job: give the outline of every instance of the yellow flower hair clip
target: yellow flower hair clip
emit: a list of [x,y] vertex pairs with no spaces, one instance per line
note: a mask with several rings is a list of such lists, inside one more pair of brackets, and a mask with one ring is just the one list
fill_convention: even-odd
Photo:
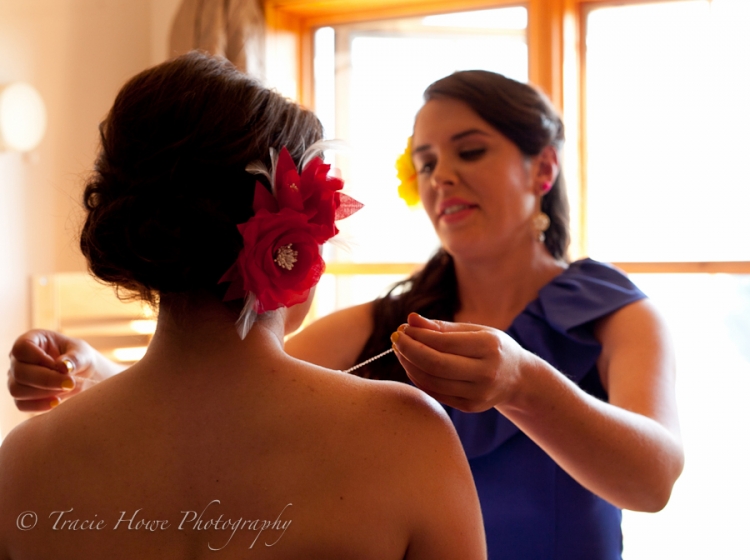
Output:
[[417,173],[412,161],[412,138],[408,137],[406,150],[397,159],[395,167],[397,171],[397,176],[399,181],[398,192],[399,196],[404,200],[409,207],[413,207],[419,204],[420,200],[417,183]]

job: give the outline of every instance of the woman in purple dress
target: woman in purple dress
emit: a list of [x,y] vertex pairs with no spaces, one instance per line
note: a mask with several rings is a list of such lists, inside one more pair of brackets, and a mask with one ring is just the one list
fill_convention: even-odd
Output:
[[[481,502],[490,559],[620,559],[622,548],[620,508],[654,512],[664,507],[684,464],[674,393],[674,357],[665,325],[648,300],[622,273],[589,259],[568,263],[568,207],[559,156],[564,138],[563,124],[549,102],[533,88],[487,71],[458,72],[431,85],[416,119],[408,157],[414,167],[414,186],[441,242],[441,249],[421,270],[383,298],[324,317],[286,343],[286,350],[296,357],[341,371],[392,348],[396,351],[355,371],[365,377],[411,383],[443,403],[452,419],[470,463]],[[32,332],[19,339],[14,352],[10,387],[21,409],[41,410],[67,395],[59,390],[61,379],[73,379],[60,364],[66,356],[80,375],[106,376],[115,370],[82,342],[48,332]],[[64,373],[45,373],[39,366]]]

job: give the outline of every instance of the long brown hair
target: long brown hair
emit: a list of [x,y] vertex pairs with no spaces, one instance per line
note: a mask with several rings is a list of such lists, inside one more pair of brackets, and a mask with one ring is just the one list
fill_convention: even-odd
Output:
[[[550,144],[559,150],[564,142],[564,124],[548,99],[533,87],[492,72],[475,70],[454,73],[431,84],[424,93],[425,102],[435,99],[448,98],[464,102],[482,118],[514,143],[528,158],[537,155]],[[358,363],[390,347],[390,334],[405,322],[409,312],[417,312],[433,319],[452,321],[460,307],[455,269],[452,257],[441,248],[421,270],[409,278],[394,285],[388,293],[374,302],[374,328],[359,357]],[[569,208],[564,178],[561,172],[550,190],[542,199],[541,209],[550,217],[550,227],[545,233],[545,245],[552,256],[561,260],[567,260],[567,251],[570,240],[569,227]],[[390,355],[357,370],[357,374],[369,378],[408,381],[404,371],[394,356]]]

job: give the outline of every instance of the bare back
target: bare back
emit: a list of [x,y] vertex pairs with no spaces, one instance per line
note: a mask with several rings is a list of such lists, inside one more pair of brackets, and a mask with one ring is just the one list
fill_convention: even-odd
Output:
[[[22,426],[9,436],[0,453],[0,542],[4,551],[23,550],[31,554],[2,556],[6,558],[240,558],[480,558],[485,556],[481,514],[468,465],[448,419],[436,403],[410,387],[368,381],[321,369],[287,357],[243,376],[220,370],[157,375],[143,363]],[[28,531],[17,528],[29,526],[36,515],[36,526]]]

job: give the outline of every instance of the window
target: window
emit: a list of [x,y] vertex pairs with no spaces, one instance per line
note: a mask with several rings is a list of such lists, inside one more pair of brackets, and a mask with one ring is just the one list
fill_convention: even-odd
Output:
[[[328,154],[346,177],[348,190],[367,207],[340,225],[345,238],[351,241],[351,251],[335,246],[326,259],[334,263],[422,263],[438,248],[437,241],[425,212],[408,208],[397,196],[394,164],[411,134],[414,118],[422,103],[422,93],[430,83],[457,70],[484,69],[503,73],[521,81],[527,81],[528,59],[526,41],[527,12],[524,7],[505,8],[324,27],[315,31],[315,110],[322,120],[328,136],[345,140],[351,148],[347,153]],[[360,274],[325,278],[318,290],[316,304],[318,314],[373,299],[401,275],[374,275]]]
[[[750,3],[740,0],[693,0],[590,8],[585,13],[584,132],[586,189],[585,226],[589,254],[602,260],[651,261],[653,270],[699,270],[698,261],[714,261],[714,270],[730,269],[723,261],[750,261],[750,249],[744,235],[750,183],[739,162],[748,160],[750,117],[750,38],[745,30],[750,19]],[[743,400],[750,387],[750,276],[738,274],[633,274],[633,279],[652,299],[667,319],[675,345],[678,363],[678,401],[687,463],[667,508],[657,516],[624,512],[625,557],[642,559],[673,558],[740,558],[746,546],[739,536],[750,519],[738,506],[750,495],[750,486],[745,483],[743,442],[750,427]],[[747,263],[738,262],[731,266],[747,271]],[[675,269],[671,261],[683,261]]]
[[747,161],[750,143],[750,36],[746,30],[750,17],[750,3],[743,0],[688,1],[591,9],[586,19],[585,93],[588,249],[592,256],[618,261],[727,261],[750,260],[750,245],[746,240],[747,209],[750,204],[750,180],[741,162]]

